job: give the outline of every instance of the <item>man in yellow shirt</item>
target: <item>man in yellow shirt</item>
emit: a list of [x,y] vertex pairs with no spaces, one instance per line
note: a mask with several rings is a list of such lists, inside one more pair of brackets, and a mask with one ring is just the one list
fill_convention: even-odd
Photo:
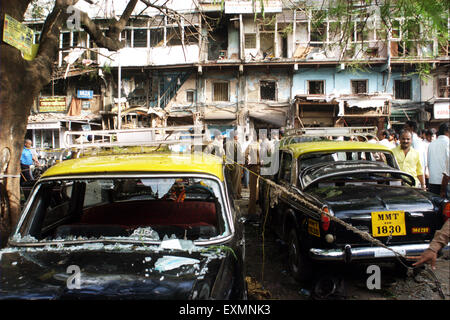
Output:
[[412,141],[412,133],[406,130],[402,130],[400,134],[400,145],[392,149],[392,150],[401,170],[410,174],[415,177],[416,183],[417,188],[419,183],[422,189],[426,189],[425,178],[424,179],[423,169],[420,160],[420,153],[411,147]]

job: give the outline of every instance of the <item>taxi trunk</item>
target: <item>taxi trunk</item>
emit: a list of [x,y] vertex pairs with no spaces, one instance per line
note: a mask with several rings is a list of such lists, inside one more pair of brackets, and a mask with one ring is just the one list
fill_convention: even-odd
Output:
[[[388,245],[396,245],[422,242],[431,240],[436,230],[440,228],[443,218],[441,212],[434,206],[432,201],[427,194],[417,189],[407,187],[375,186],[348,186],[338,188],[332,197],[325,199],[336,217],[349,224],[359,230],[367,232],[377,239]],[[331,223],[328,232],[335,235],[335,244],[340,245],[350,244],[352,247],[367,246],[369,243],[357,234],[336,223]]]

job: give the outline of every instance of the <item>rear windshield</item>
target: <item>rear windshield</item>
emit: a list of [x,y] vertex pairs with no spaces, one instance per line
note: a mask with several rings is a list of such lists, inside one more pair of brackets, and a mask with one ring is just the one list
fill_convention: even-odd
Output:
[[139,241],[144,240],[156,242],[174,238],[187,240],[200,241],[226,235],[229,231],[219,182],[213,179],[192,177],[180,178],[150,178],[67,179],[55,181],[41,182],[32,196],[30,205],[19,231],[19,240],[26,241],[81,240],[85,239],[114,238]]
[[321,152],[309,153],[302,155],[298,160],[299,169],[302,170],[316,164],[331,162],[344,161],[348,162],[355,161],[359,161],[380,162],[384,163],[393,168],[398,168],[394,157],[391,152],[373,151],[359,151],[351,150],[347,151],[343,151]]

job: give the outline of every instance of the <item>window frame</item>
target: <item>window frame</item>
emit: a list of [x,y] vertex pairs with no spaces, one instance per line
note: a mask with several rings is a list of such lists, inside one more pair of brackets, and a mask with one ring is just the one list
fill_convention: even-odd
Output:
[[[326,81],[324,80],[307,80],[307,94],[310,95],[325,95],[326,93]],[[321,82],[322,84],[322,92],[320,93],[311,93],[310,86],[312,82]]]
[[[245,33],[244,36],[244,49],[257,49],[257,34],[255,33]],[[255,46],[250,46],[253,45]]]
[[[275,80],[261,80],[259,81],[260,91],[260,101],[277,101],[277,81]],[[263,98],[262,91],[263,88],[262,83],[269,83],[273,84],[274,88],[273,86],[274,93],[273,91],[273,99]]]
[[[394,82],[394,99],[397,100],[412,100],[412,79],[405,79],[407,80],[399,79],[395,79]],[[403,96],[406,91],[406,89],[402,89],[401,93],[399,92],[401,88],[397,88],[397,84],[399,83],[409,83],[409,88],[408,97],[404,98],[406,97]]]
[[[195,103],[195,90],[193,89],[189,89],[187,90],[186,91],[186,102],[190,104]],[[189,98],[190,95],[192,95],[192,102]]]
[[[436,87],[437,91],[436,93],[437,97],[442,98],[449,98],[450,96],[450,76],[438,76],[437,79]],[[443,93],[441,96],[441,91],[443,91]]]
[[[229,102],[230,100],[230,89],[229,82],[227,81],[213,81],[212,84],[212,101],[215,102]],[[227,93],[227,99],[225,100],[220,99],[216,99],[216,85],[226,85]]]
[[[368,92],[368,79],[352,79],[350,80],[351,92],[353,94],[367,94]],[[355,93],[355,89],[354,84],[360,82],[364,82],[365,84],[365,90],[364,92],[356,92],[358,91],[357,89]],[[358,84],[356,87],[358,88]]]

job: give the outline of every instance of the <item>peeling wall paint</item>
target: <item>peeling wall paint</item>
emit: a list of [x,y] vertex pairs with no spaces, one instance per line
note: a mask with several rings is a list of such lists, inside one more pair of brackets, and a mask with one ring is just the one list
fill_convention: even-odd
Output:
[[273,80],[277,82],[276,89],[276,100],[273,102],[286,102],[290,101],[291,96],[290,79],[290,75],[286,74],[286,70],[278,70],[270,69],[270,73],[264,72],[253,72],[246,76],[246,102],[260,102],[260,80]]
[[[236,72],[228,71],[219,71],[215,72],[208,72],[208,78],[204,78],[205,82],[205,90],[204,101],[200,101],[208,104],[214,104],[225,105],[231,103],[237,103],[238,99],[238,80],[236,76]],[[224,102],[213,101],[213,84],[216,82],[227,82],[229,90],[229,99],[228,103]]]
[[[375,69],[369,70],[369,72],[362,71],[354,72],[347,70],[340,71],[335,68],[322,68],[318,69],[314,68],[300,68],[293,76],[293,86],[292,90],[293,96],[300,94],[308,94],[308,81],[315,80],[321,80],[325,81],[325,95],[336,94],[351,94],[351,80],[368,80],[368,93],[384,92],[386,86],[386,92],[387,93],[394,94],[394,84],[395,80],[402,79],[402,74],[398,72],[392,73],[389,83],[386,85],[387,75]],[[421,97],[420,80],[417,75],[411,75],[407,77],[412,80],[412,97],[411,101],[416,102],[421,101]]]

